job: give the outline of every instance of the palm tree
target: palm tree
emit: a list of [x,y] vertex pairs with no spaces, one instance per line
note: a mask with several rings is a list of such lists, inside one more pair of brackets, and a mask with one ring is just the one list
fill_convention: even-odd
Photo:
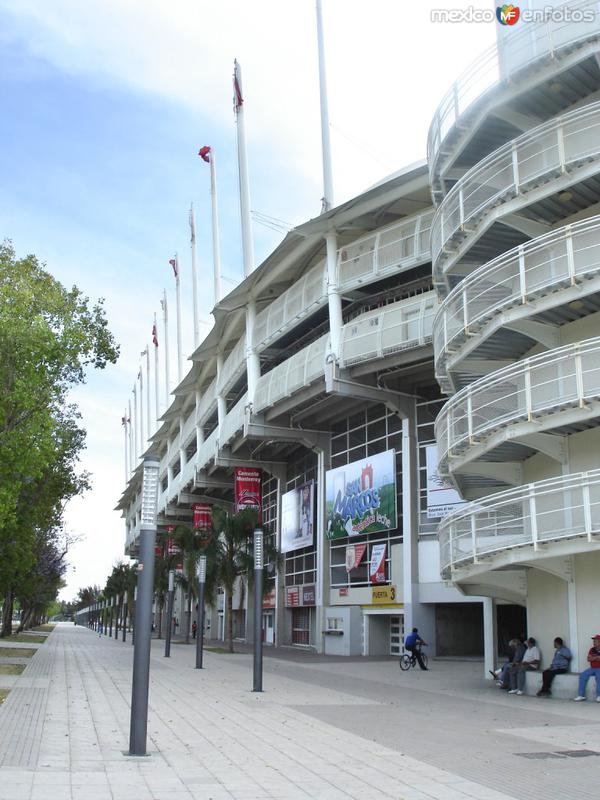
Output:
[[[237,580],[241,583],[240,589],[243,597],[247,587],[252,588],[254,575],[253,548],[253,532],[257,524],[257,514],[255,510],[246,509],[235,515],[230,514],[222,509],[216,507],[213,511],[213,528],[205,547],[207,558],[207,567],[206,596],[213,601],[218,586],[222,586],[226,593],[227,637],[229,652],[233,652],[233,596]],[[264,545],[265,563],[274,566],[279,564],[281,557],[274,546],[271,537],[266,535]],[[265,594],[271,590],[274,580],[274,569],[271,574],[266,574],[264,588]]]

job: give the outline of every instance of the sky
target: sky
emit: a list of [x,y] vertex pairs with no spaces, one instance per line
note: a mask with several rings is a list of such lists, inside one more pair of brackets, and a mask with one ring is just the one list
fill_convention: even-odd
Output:
[[[230,291],[242,279],[236,145],[231,82],[234,57],[242,66],[252,212],[278,219],[280,231],[252,222],[257,266],[281,240],[284,230],[318,215],[323,194],[315,0],[223,0],[210,4],[205,0],[52,0],[0,0],[0,235],[11,240],[19,257],[33,252],[63,284],[76,285],[93,300],[104,297],[110,328],[122,348],[118,364],[88,375],[87,382],[72,393],[82,412],[88,442],[80,466],[92,474],[93,489],[67,507],[66,528],[80,539],[68,555],[70,564],[61,598],[73,599],[79,587],[104,583],[114,564],[123,558],[125,522],[114,509],[125,486],[122,417],[139,369],[141,352],[150,341],[154,313],[159,314],[163,288],[167,289],[170,316],[171,390],[176,386],[175,286],[168,260],[178,253],[181,275],[185,358],[193,349],[188,210],[192,201],[196,210],[202,332],[210,330],[213,292],[210,216],[209,169],[196,155],[199,147],[208,143],[216,152],[224,291]],[[326,56],[335,204],[345,201],[407,164],[425,157],[427,132],[434,111],[453,80],[496,38],[495,23],[431,23],[432,9],[463,7],[451,2],[404,3],[397,0],[322,0]]]

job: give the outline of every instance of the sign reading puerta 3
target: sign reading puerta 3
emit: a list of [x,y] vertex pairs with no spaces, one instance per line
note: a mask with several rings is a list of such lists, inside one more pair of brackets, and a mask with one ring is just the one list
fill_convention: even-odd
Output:
[[395,450],[390,450],[326,472],[326,493],[327,537],[331,539],[392,530],[397,527]]

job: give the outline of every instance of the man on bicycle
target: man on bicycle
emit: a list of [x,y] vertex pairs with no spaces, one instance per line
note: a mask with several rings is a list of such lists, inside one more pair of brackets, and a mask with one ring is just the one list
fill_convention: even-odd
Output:
[[427,671],[428,670],[423,661],[420,650],[421,646],[427,644],[420,636],[417,628],[413,628],[411,633],[405,637],[405,642],[404,644],[405,650],[409,652],[418,662],[421,670]]

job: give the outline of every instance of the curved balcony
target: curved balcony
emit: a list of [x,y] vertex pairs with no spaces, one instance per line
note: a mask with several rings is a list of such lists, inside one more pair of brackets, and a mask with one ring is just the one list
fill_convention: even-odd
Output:
[[352,242],[339,250],[337,265],[340,291],[348,291],[403,271],[430,260],[430,234],[434,211],[429,210],[421,214],[414,215],[399,222]]
[[438,530],[442,574],[445,579],[459,580],[469,575],[554,555],[563,555],[597,548],[600,541],[600,470],[596,469],[529,484],[484,498],[468,504],[453,512],[441,521]]
[[341,341],[340,366],[349,367],[368,361],[383,358],[416,347],[422,346],[432,341],[432,326],[437,307],[437,298],[435,292],[429,291],[419,296],[407,299],[359,316],[343,326]]
[[[511,250],[468,275],[444,300],[433,322],[433,341],[435,357],[436,376],[445,392],[454,392],[454,383],[450,372],[505,324],[550,308],[579,301],[581,297],[597,292],[600,286],[600,215],[559,229]],[[505,355],[516,355],[507,351]]]
[[[592,40],[597,40],[599,34],[597,18],[598,4],[592,0],[565,4],[571,12],[575,11],[591,13],[595,19],[578,21],[573,18],[529,21],[518,30],[510,31],[510,36],[482,53],[452,85],[438,106],[429,129],[427,151],[430,176],[434,197],[440,197],[443,191],[440,178],[446,158],[457,149],[457,140],[471,135],[476,118],[492,106],[499,89],[506,88],[507,92],[515,94],[523,78],[541,73],[538,80],[549,80],[561,67],[563,61]],[[520,74],[526,69],[526,75]]]
[[224,396],[244,372],[246,368],[246,335],[244,334],[236,343],[225,360],[223,366],[217,379],[216,388],[216,393]]
[[321,261],[305,273],[303,277],[292,285],[269,305],[256,316],[254,331],[254,339],[257,350],[261,352],[271,343],[288,330],[299,320],[305,317],[327,302],[327,289],[325,271],[325,262]]
[[600,336],[525,359],[478,380],[456,394],[442,409],[435,423],[435,433],[439,448],[439,472],[446,475],[463,464],[488,453],[496,447],[518,437],[523,444],[529,435],[536,435],[545,430],[567,430],[571,426],[585,427],[586,422],[600,416]]
[[[453,267],[495,221],[554,194],[600,172],[600,102],[596,102],[545,123],[497,150],[466,173],[443,200],[434,217],[431,238],[434,279],[443,288]],[[599,198],[590,197],[593,191],[586,198],[586,207]],[[506,250],[505,244],[500,240],[498,250]]]
[[324,377],[325,355],[329,337],[327,333],[265,374],[260,377],[257,383],[253,407],[253,412],[258,413],[270,407],[284,398],[289,396],[295,391],[308,386],[317,379]]

